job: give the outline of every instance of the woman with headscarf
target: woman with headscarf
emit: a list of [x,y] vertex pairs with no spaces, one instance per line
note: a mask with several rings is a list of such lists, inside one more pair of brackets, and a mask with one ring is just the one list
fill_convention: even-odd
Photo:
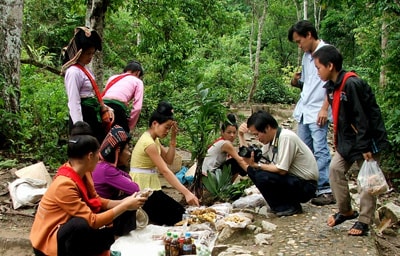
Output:
[[68,99],[68,104],[70,119],[69,123],[70,131],[74,123],[81,121],[87,122],[90,126],[94,135],[101,144],[108,131],[111,127],[114,117],[113,110],[104,104],[98,87],[95,81],[95,78],[92,72],[87,66],[91,61],[94,55],[97,50],[102,51],[102,46],[101,39],[97,32],[86,27],[77,27],[74,36],[65,50],[61,73],[65,76],[64,81]]
[[[101,197],[109,199],[122,199],[139,191],[139,185],[133,182],[128,172],[124,172],[124,168],[129,166],[129,163],[131,155],[129,146],[130,136],[122,127],[115,125],[106,136],[100,148],[100,160],[97,164],[93,174],[93,179],[96,191]],[[136,229],[136,211],[132,211],[130,212],[125,212],[113,221],[114,235],[119,236],[126,235],[132,230]]]
[[115,239],[113,230],[110,226],[113,220],[125,212],[135,210],[142,207],[147,197],[137,197],[136,193],[121,200],[111,200],[100,197],[96,192],[93,184],[92,173],[99,159],[99,144],[96,138],[91,135],[91,130],[87,123],[78,121],[72,129],[67,148],[68,161],[58,169],[53,181],[43,196],[39,204],[30,233],[30,240],[36,256],[61,256],[72,255],[76,256],[97,255],[103,255],[108,252]]

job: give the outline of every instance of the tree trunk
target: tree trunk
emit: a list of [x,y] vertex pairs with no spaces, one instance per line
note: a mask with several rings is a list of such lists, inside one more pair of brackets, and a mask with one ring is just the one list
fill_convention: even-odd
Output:
[[196,197],[200,200],[203,198],[203,190],[202,175],[203,177],[202,170],[202,166],[204,161],[204,157],[200,157],[196,159],[197,161],[193,184],[190,186],[189,190],[193,193],[194,193]]
[[263,27],[264,25],[267,12],[268,3],[266,0],[263,4],[263,11],[261,16],[258,21],[258,30],[257,43],[256,56],[254,66],[254,73],[252,85],[248,96],[247,103],[250,103],[256,89],[258,83],[259,73],[259,65],[260,59],[261,43]]
[[0,108],[6,110],[4,111],[15,113],[19,111],[20,91],[20,66],[21,44],[22,21],[23,11],[23,0],[5,0],[0,3],[0,14],[2,18],[0,20]]
[[[104,33],[105,21],[105,14],[109,5],[110,5],[110,0],[88,0],[87,4],[86,23],[85,25],[97,31],[97,32],[103,40],[102,44],[104,45],[104,39],[103,37]],[[91,64],[91,67],[95,75],[97,84],[101,89],[104,88],[103,83],[103,52],[96,52]]]
[[[296,11],[297,21],[300,21],[301,19],[301,6],[299,2],[297,1],[299,0],[293,0],[294,4],[296,8]],[[297,66],[301,66],[302,54],[301,50],[298,46],[297,51]]]
[[315,22],[314,22],[315,24],[314,25],[317,31],[319,31],[321,15],[321,6],[319,4],[319,0],[315,0],[313,1],[314,13],[314,18]]
[[[383,19],[381,27],[381,56],[382,60],[385,60],[387,57],[386,51],[388,42],[388,37],[389,35],[387,21],[387,16],[386,12],[384,12],[383,17]],[[386,73],[387,69],[386,65],[381,65],[380,76],[379,80],[379,84],[381,88],[385,88],[386,86]]]
[[252,4],[252,14],[251,27],[249,41],[249,64],[252,69],[253,67],[253,55],[252,51],[253,39],[254,32],[255,20],[256,15],[255,12],[255,6],[254,8],[255,3],[253,1]]
[[304,20],[308,20],[308,2],[309,1],[305,0],[303,2],[303,9],[304,7],[303,12],[303,18]]

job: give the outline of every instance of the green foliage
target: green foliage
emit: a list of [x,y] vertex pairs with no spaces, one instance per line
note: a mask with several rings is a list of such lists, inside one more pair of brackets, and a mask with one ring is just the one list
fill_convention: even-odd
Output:
[[229,200],[235,200],[245,195],[245,189],[246,189],[250,187],[254,184],[250,178],[246,178],[248,179],[239,180],[241,181],[234,183],[229,186],[228,187],[226,190],[227,197],[229,197]]
[[[165,99],[173,103],[182,132],[177,137],[179,146],[192,150],[196,156],[204,156],[204,150],[213,139],[220,121],[224,119],[226,109],[222,106],[245,102],[252,82],[254,61],[250,61],[250,50],[254,59],[257,31],[251,32],[253,17],[251,2],[231,0],[212,1],[180,0],[171,1],[159,0],[143,0],[127,1],[117,0],[109,4],[106,16],[106,25],[104,29],[104,73],[106,77],[120,71],[131,58],[141,61],[145,70],[144,84],[145,88],[144,104],[137,130],[146,129],[148,119],[159,100]],[[400,50],[399,3],[387,0],[327,1],[316,1],[322,8],[319,36],[325,41],[333,44],[340,49],[344,57],[344,68],[355,69],[374,89],[385,120],[391,145],[389,158],[385,156],[388,172],[399,173],[400,138],[397,132],[400,123],[398,82],[400,78],[398,71]],[[42,70],[22,65],[21,72],[21,113],[9,113],[3,107],[8,95],[19,95],[19,91],[9,87],[0,98],[0,114],[3,124],[0,128],[0,144],[5,138],[15,154],[25,153],[32,158],[54,163],[62,161],[64,153],[63,141],[66,137],[68,112],[63,82]],[[259,80],[253,101],[267,103],[292,103],[297,101],[299,91],[288,84],[295,70],[302,53],[297,50],[297,46],[287,40],[287,30],[297,19],[296,10],[292,0],[268,1],[268,10],[261,42]],[[69,0],[58,2],[24,0],[23,45],[22,58],[32,58],[43,63],[57,67],[60,63],[59,57],[62,47],[66,46],[72,36],[74,28],[85,24],[86,2]],[[382,28],[388,35],[387,49],[381,50]],[[385,68],[386,84],[379,84],[380,71]],[[314,10],[309,0],[309,18],[314,23]],[[0,89],[5,87],[5,82],[0,75]],[[201,89],[192,87],[201,83]],[[207,99],[202,98],[207,93]]]
[[26,158],[43,161],[54,168],[64,161],[66,157],[66,140],[68,136],[68,112],[66,96],[62,78],[43,73],[39,69],[29,66],[23,66],[22,72],[21,89],[21,107],[20,112],[10,119],[13,121],[8,125],[14,125],[16,132],[13,136],[9,137],[13,142],[11,148],[15,152],[23,152]]
[[228,201],[230,198],[230,196],[228,192],[231,182],[231,174],[230,167],[226,166],[225,165],[223,169],[217,169],[214,171],[207,171],[207,176],[203,176],[202,179],[203,184],[213,197],[215,201],[216,200]]
[[218,125],[226,119],[226,109],[222,104],[223,100],[217,92],[217,91],[203,85],[204,84],[200,84],[190,93],[190,97],[186,98],[189,100],[185,105],[186,112],[184,113],[185,119],[182,124],[186,133],[189,134],[192,144],[192,159],[197,159],[198,163],[202,163],[202,159],[206,156],[207,148],[212,142],[214,138],[213,134],[217,132],[219,128]]
[[207,171],[207,176],[203,176],[202,179],[203,184],[210,193],[213,201],[232,201],[237,199],[244,195],[245,189],[253,185],[252,179],[244,179],[236,183],[232,183],[231,180],[232,179],[230,167],[225,165],[222,170],[217,168],[215,171]]
[[260,83],[255,93],[253,98],[254,102],[263,103],[287,103],[291,104],[296,102],[297,96],[296,92],[291,87],[282,84],[282,80],[281,82],[277,77],[267,76]]
[[[56,1],[57,2],[46,0],[39,1],[31,0],[24,0],[23,29],[23,38],[24,46],[29,46],[35,49],[45,46],[49,53],[60,56],[62,48],[67,45],[73,34],[74,28],[78,26],[83,26],[86,12],[86,8],[85,1],[72,1],[74,0]],[[54,66],[59,64],[58,59],[53,59]]]
[[[18,162],[16,159],[7,159],[3,161],[1,161],[0,162],[0,168],[2,169],[6,169],[15,167]],[[0,159],[1,160],[1,157]]]

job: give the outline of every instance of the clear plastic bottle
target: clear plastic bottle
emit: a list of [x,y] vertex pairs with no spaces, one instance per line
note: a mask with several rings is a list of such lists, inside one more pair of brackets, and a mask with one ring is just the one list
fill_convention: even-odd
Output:
[[170,247],[170,256],[179,256],[180,254],[179,250],[179,246],[178,235],[177,234],[173,234],[173,235]]
[[165,238],[164,239],[165,256],[170,256],[170,249],[172,238],[172,233],[168,231]]
[[192,247],[193,245],[191,235],[189,232],[186,232],[185,235],[183,247],[183,251],[182,254],[185,255],[191,255],[192,253]]

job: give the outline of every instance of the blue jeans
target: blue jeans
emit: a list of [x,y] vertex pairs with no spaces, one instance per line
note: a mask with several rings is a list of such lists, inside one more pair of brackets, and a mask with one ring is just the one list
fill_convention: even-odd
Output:
[[316,160],[319,172],[319,176],[317,192],[317,196],[321,194],[330,193],[332,192],[329,181],[329,167],[331,159],[330,151],[328,146],[327,137],[328,127],[328,123],[321,127],[315,123],[307,124],[302,123],[304,122],[298,122],[298,128],[297,133],[304,143],[310,148],[313,153]]

